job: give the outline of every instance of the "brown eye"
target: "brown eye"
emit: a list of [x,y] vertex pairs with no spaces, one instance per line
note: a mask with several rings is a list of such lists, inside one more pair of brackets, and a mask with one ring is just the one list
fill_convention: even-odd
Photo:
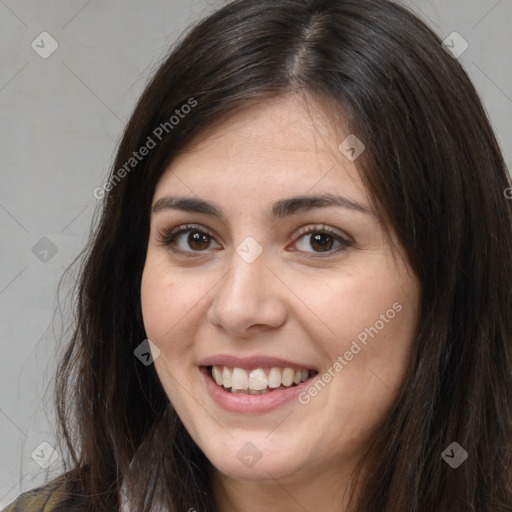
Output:
[[187,238],[187,244],[191,249],[199,251],[207,249],[210,243],[211,238],[207,234],[200,232],[190,232]]
[[299,233],[299,237],[295,244],[296,250],[305,254],[305,257],[314,257],[323,253],[327,256],[333,255],[352,246],[352,242],[347,239],[327,226],[317,226],[306,227]]
[[157,241],[164,246],[168,247],[170,251],[178,255],[188,257],[192,257],[201,255],[197,253],[203,252],[212,247],[212,242],[216,244],[215,249],[220,248],[211,235],[205,231],[200,226],[192,225],[184,225],[170,230],[158,231]]
[[331,250],[334,244],[334,240],[333,236],[328,234],[322,233],[319,233],[311,235],[310,242],[311,247],[312,247],[319,252],[323,252]]

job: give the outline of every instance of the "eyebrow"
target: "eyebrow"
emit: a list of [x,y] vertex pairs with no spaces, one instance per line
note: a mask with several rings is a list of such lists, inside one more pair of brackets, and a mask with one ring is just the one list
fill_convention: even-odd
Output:
[[[304,196],[297,196],[277,201],[272,207],[270,211],[270,216],[275,219],[280,219],[317,208],[322,208],[335,206],[370,215],[374,213],[367,207],[355,201],[344,196],[338,196],[330,194],[322,194],[324,195]],[[179,210],[200,213],[213,216],[225,222],[225,217],[221,208],[215,204],[199,198],[187,197],[164,197],[157,200],[152,207],[152,211],[154,214],[167,210]]]

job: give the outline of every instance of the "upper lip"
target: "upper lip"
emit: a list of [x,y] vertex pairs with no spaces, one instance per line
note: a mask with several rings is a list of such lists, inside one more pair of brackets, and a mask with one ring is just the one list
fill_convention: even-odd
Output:
[[308,364],[290,361],[280,358],[261,355],[255,355],[244,358],[232,355],[221,355],[208,356],[199,362],[199,366],[211,366],[215,365],[220,366],[226,366],[235,368],[251,369],[269,367],[300,369],[317,370]]

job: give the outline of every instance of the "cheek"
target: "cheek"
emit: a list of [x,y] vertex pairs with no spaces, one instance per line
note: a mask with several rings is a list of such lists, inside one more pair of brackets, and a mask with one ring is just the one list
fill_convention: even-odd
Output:
[[173,335],[173,331],[180,318],[192,311],[202,291],[196,286],[179,278],[179,274],[171,273],[165,269],[165,265],[156,258],[148,257],[142,277],[141,286],[141,303],[144,325],[149,338],[153,337],[155,342],[162,343]]
[[359,338],[364,342],[368,329],[375,335],[375,328],[382,334],[386,333],[389,338],[396,339],[402,330],[409,332],[407,326],[414,323],[416,294],[411,294],[411,283],[400,281],[385,273],[370,273],[363,271],[349,275],[341,275],[336,279],[331,279],[320,288],[317,283],[304,281],[300,288],[301,294],[308,309],[316,315],[314,321],[325,334],[324,339],[330,340],[331,352],[345,348],[347,341]]
[[[412,281],[406,288],[399,281],[374,275],[369,279],[350,278],[328,284],[329,293],[314,296],[319,317],[330,327],[323,329],[322,348],[327,356],[327,367],[323,374],[326,384],[325,390],[318,393],[313,389],[307,390],[315,407],[329,412],[330,422],[324,426],[325,435],[335,437],[342,427],[343,435],[357,446],[364,441],[392,405],[403,379],[414,338],[417,312],[416,293],[410,294],[416,284]],[[339,418],[344,418],[341,428]]]
[[315,314],[303,318],[303,328],[309,330],[311,339],[315,340],[327,357],[326,364],[331,368],[332,390],[349,409],[366,404],[369,410],[381,413],[380,405],[386,408],[400,384],[404,374],[415,334],[419,296],[419,287],[415,278],[403,272],[396,273],[394,263],[388,266],[384,263],[378,266],[363,265],[359,268],[354,267],[350,274],[341,272],[336,279],[331,279],[320,287],[311,281],[302,283],[301,292],[303,297],[308,297],[306,304]]
[[168,290],[172,288],[172,284],[168,284],[155,270],[150,263],[146,263],[142,277],[141,288],[141,306],[145,330],[149,338],[156,342],[161,336],[161,332],[165,328],[167,320],[165,312],[168,311],[170,295]]
[[141,281],[141,303],[143,320],[146,336],[160,349],[160,355],[154,360],[155,369],[162,385],[169,399],[175,406],[182,407],[183,399],[181,395],[179,383],[185,380],[186,367],[175,363],[184,359],[180,355],[189,349],[180,331],[181,325],[178,320],[185,315],[188,304],[184,301],[189,299],[180,293],[180,286],[175,276],[171,277],[168,272],[162,271],[162,265],[150,257],[148,257]]
[[141,285],[141,304],[143,321],[146,334],[149,339],[158,346],[162,354],[155,362],[157,369],[164,361],[172,361],[174,352],[179,351],[182,344],[177,343],[177,333],[176,324],[178,319],[183,316],[183,301],[178,300],[180,296],[176,282],[163,272],[149,260],[144,269]]
[[155,366],[166,390],[172,382],[169,373],[181,380],[187,377],[190,372],[195,370],[192,363],[184,365],[184,361],[189,361],[194,349],[195,331],[203,318],[206,314],[205,307],[208,292],[212,287],[212,283],[207,279],[198,275],[193,276],[185,275],[178,269],[169,269],[169,264],[167,260],[159,255],[149,254],[143,273],[141,283],[141,304],[144,327],[147,337],[160,349],[160,355],[155,361]]

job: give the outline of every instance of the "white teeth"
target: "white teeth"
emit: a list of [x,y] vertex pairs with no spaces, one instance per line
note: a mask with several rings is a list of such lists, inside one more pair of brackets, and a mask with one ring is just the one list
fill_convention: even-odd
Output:
[[212,371],[212,375],[214,379],[218,385],[222,385],[224,381],[222,374],[222,372],[218,366],[213,366]]
[[221,385],[222,385],[227,388],[231,388],[232,384],[232,373],[231,369],[225,366],[223,368],[222,375],[223,381]]
[[273,389],[292,386],[293,384],[297,385],[308,379],[310,375],[310,371],[306,369],[279,368],[273,367],[266,371],[262,368],[257,368],[249,371],[241,368],[233,368],[214,365],[211,370],[212,379],[219,385],[236,393],[263,394]]
[[270,371],[267,379],[268,381],[268,386],[271,388],[278,388],[281,384],[281,370],[278,368],[273,367]]
[[249,380],[246,372],[242,369],[238,368],[234,368],[232,373],[231,380],[231,385],[232,389],[238,389],[243,390],[248,389],[249,385]]
[[289,368],[285,368],[282,373],[282,384],[285,386],[290,386],[292,385],[295,373],[293,369]]
[[267,388],[267,378],[265,373],[263,369],[259,368],[251,371],[249,377],[249,383],[248,387],[253,390],[259,391]]

